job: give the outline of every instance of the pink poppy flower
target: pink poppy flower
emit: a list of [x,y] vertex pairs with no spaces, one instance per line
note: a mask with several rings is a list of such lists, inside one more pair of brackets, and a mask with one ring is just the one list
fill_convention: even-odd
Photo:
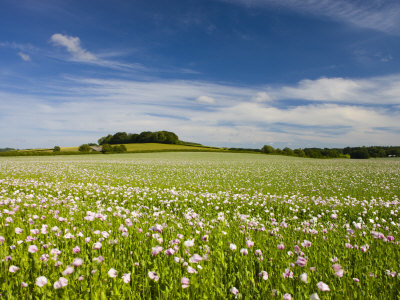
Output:
[[9,272],[14,273],[18,271],[19,269],[19,267],[12,265],[9,267]]
[[344,271],[345,270],[341,269],[337,271],[336,270],[335,275],[338,277],[343,277],[344,273]]
[[46,277],[45,276],[41,276],[37,278],[36,281],[36,285],[40,287],[42,287],[46,285],[47,285],[48,282]]
[[231,243],[230,245],[230,249],[233,251],[234,251],[238,248],[237,247],[236,245]]
[[164,254],[168,256],[172,256],[175,252],[175,250],[171,248],[170,248],[166,250],[165,249]]
[[313,293],[310,297],[310,300],[320,300],[320,299],[317,293]]
[[74,267],[72,266],[67,266],[67,268],[62,272],[62,276],[63,274],[64,276],[72,274],[74,271]]
[[93,261],[95,261],[99,263],[103,262],[104,261],[104,257],[102,256],[97,257],[93,258]]
[[184,242],[184,246],[187,247],[193,247],[194,245],[194,239],[190,240],[188,240]]
[[123,274],[122,278],[124,282],[125,283],[129,283],[131,280],[131,274],[129,273],[125,273],[127,274]]
[[73,261],[73,266],[78,267],[82,265],[83,263],[83,259],[79,258],[75,258]]
[[75,253],[75,254],[80,252],[81,251],[79,247],[80,246],[75,246],[73,249],[73,253]]
[[246,246],[249,248],[254,246],[254,242],[250,240],[247,240],[246,242]]
[[103,245],[99,242],[95,242],[97,243],[94,243],[92,249],[95,250],[99,250],[102,246]]
[[333,266],[332,264],[332,268],[334,271],[338,271],[342,269],[342,266],[338,264],[334,264]]
[[299,277],[302,282],[307,283],[308,281],[308,277],[307,273],[304,273],[299,276]]
[[288,268],[284,270],[286,271],[282,274],[285,279],[288,278],[293,278],[293,272]]
[[193,273],[197,273],[197,271],[193,268],[189,266],[187,268],[187,272],[193,274]]
[[194,254],[193,256],[189,258],[189,262],[192,263],[198,263],[203,260],[203,257],[198,254]]
[[159,278],[157,273],[153,271],[149,271],[148,274],[148,275],[150,279],[156,281],[156,283],[159,279]]
[[112,268],[108,271],[108,276],[112,278],[118,277],[117,276],[117,270],[116,270]]
[[287,293],[283,296],[283,300],[292,300],[292,295]]
[[330,289],[328,285],[321,281],[319,282],[318,282],[317,286],[319,290],[324,292],[329,291],[330,291]]
[[231,293],[235,295],[238,295],[239,294],[239,290],[235,287],[232,287],[231,289]]
[[28,248],[28,252],[31,253],[36,253],[38,251],[38,247],[35,245],[30,245]]
[[27,287],[29,285],[27,283],[23,282],[21,284],[22,287]]
[[248,255],[248,250],[244,248],[243,247],[240,251],[241,254],[244,255]]
[[182,289],[189,287],[189,282],[190,282],[188,278],[184,277],[181,279],[182,288],[184,288]]
[[285,247],[283,243],[279,243],[281,244],[278,244],[277,248],[280,250],[286,249],[285,248]]
[[68,279],[64,278],[65,277],[60,277],[58,281],[54,282],[54,289],[57,289],[62,288],[68,285]]
[[162,252],[163,248],[159,246],[156,246],[152,248],[152,255],[155,256],[161,252]]
[[301,267],[303,267],[307,265],[307,259],[303,257],[300,256],[296,259],[298,260],[294,263]]
[[261,271],[258,275],[260,278],[261,276],[263,280],[268,280],[269,276],[267,272],[265,271]]

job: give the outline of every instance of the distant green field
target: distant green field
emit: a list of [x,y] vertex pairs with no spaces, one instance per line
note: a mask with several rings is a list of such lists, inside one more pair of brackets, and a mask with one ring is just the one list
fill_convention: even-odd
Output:
[[[170,144],[148,143],[136,143],[134,144],[124,144],[126,147],[128,152],[146,152],[169,151],[220,151],[223,149],[213,147],[201,146],[193,146]],[[43,149],[31,149],[19,150],[19,152],[53,152],[53,148],[47,148]],[[61,147],[61,152],[78,152],[78,147]]]
[[190,146],[171,144],[146,143],[138,143],[136,144],[125,144],[126,147],[128,152],[154,151],[179,150],[179,151],[184,150],[190,151],[192,150],[213,151],[217,151],[220,149],[218,148],[205,147],[197,146]]

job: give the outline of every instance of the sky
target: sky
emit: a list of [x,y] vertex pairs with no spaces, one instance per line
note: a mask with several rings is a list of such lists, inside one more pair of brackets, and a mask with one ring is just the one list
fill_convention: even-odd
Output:
[[284,148],[367,146],[374,145],[400,145],[400,2],[396,0],[112,0],[1,0],[0,5],[0,147],[37,148],[78,145],[97,141],[100,137],[121,131],[132,133],[165,130],[175,132],[181,140],[213,146],[260,148],[265,145]]

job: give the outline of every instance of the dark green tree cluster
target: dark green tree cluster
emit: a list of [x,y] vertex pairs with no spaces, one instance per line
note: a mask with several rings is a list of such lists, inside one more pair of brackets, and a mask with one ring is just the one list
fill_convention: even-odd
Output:
[[261,152],[268,154],[275,154],[293,156],[315,158],[332,158],[349,157],[353,159],[367,159],[371,157],[400,157],[400,147],[396,146],[387,146],[389,147],[382,146],[360,147],[347,147],[342,149],[340,148],[308,148],[291,150],[290,148],[279,149],[279,148],[276,149],[269,145],[266,145],[261,148]]
[[83,144],[79,146],[78,151],[81,152],[87,153],[93,150],[91,148],[88,144]]
[[175,133],[167,131],[161,131],[153,132],[149,131],[145,131],[139,134],[122,132],[118,132],[114,134],[115,135],[110,134],[104,137],[101,137],[98,141],[99,145],[110,144],[119,144],[140,143],[156,143],[173,144],[177,144],[180,142],[178,137]]
[[11,148],[0,148],[0,152],[5,152],[14,151],[17,149]]
[[109,144],[103,144],[102,146],[102,150],[101,152],[106,154],[109,153],[123,153],[127,151],[127,149],[125,145],[122,145],[112,146]]

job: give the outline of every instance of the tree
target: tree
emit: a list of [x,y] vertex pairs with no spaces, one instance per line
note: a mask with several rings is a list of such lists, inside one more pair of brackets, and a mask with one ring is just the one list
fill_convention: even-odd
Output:
[[113,147],[109,144],[103,144],[102,147],[102,153],[112,153],[113,151]]
[[60,146],[55,146],[54,145],[53,152],[60,152],[61,150]]
[[283,150],[284,154],[290,156],[294,156],[294,151],[291,149],[287,147],[286,146]]
[[86,153],[91,151],[91,149],[89,145],[88,144],[84,144],[80,146],[79,146],[78,150],[81,152],[85,152]]
[[294,152],[296,156],[300,157],[304,157],[306,156],[305,152],[301,149],[295,149]]
[[98,144],[101,145],[105,144],[109,144],[111,139],[114,136],[110,134],[105,137],[101,137],[98,141]]
[[127,149],[125,145],[121,144],[122,145],[119,145],[112,147],[112,152],[118,153],[122,153],[127,151]]
[[354,150],[350,152],[350,158],[353,159],[368,159],[370,156],[367,150],[367,149],[363,148],[365,149],[360,149]]
[[276,152],[274,148],[272,146],[268,145],[264,145],[261,150],[262,152],[267,154],[271,154]]
[[128,136],[126,132],[118,132],[114,134],[110,140],[109,144],[122,144],[128,142]]

